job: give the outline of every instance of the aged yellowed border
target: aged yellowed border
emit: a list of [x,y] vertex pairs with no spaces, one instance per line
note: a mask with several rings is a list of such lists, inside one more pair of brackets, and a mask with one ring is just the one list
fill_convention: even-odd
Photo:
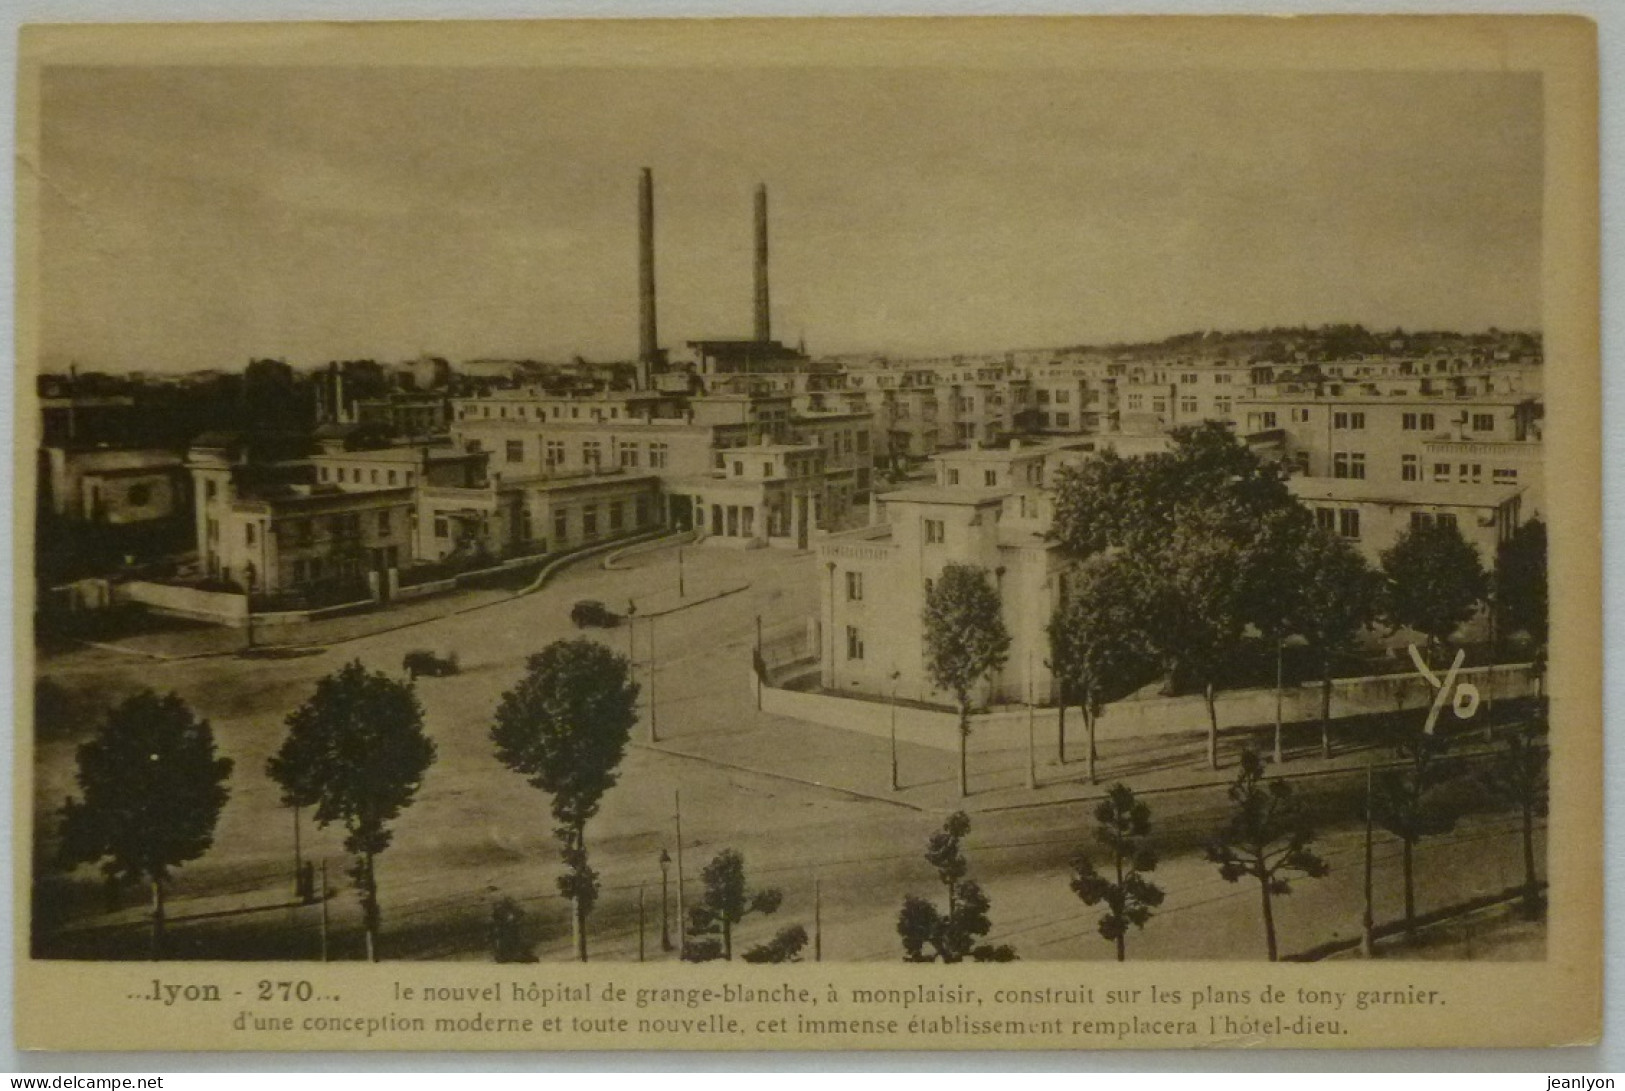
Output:
[[[1508,964],[1021,963],[954,971],[941,967],[799,964],[749,976],[717,965],[545,964],[520,968],[456,964],[184,964],[185,979],[217,984],[232,1001],[204,1010],[129,1000],[149,989],[150,965],[34,962],[27,957],[32,800],[32,731],[17,731],[15,814],[17,1042],[34,1049],[924,1049],[928,1048],[1533,1046],[1595,1042],[1601,1020],[1602,810],[1600,467],[1596,45],[1594,25],[1580,18],[1464,17],[1287,18],[929,19],[27,27],[23,30],[18,97],[18,408],[15,419],[17,678],[31,678],[33,455],[38,417],[31,381],[38,344],[39,81],[42,67],[55,64],[740,66],[756,66],[1171,69],[1518,70],[1543,73],[1545,114],[1544,298],[1553,606],[1551,674],[1553,737],[1549,942],[1545,962]],[[1340,1035],[1167,1035],[1153,1025],[1166,1014],[1144,1000],[1114,1013],[1146,1021],[1147,1029],[1114,1037],[910,1033],[918,1007],[870,1008],[861,1015],[898,1021],[895,1033],[807,1036],[794,1031],[799,1004],[703,1003],[694,1009],[660,1008],[661,1017],[716,1018],[738,1029],[698,1034],[675,1018],[664,1031],[638,1034],[635,1004],[604,999],[604,990],[677,984],[694,988],[789,986],[820,998],[858,988],[1158,988],[1333,989],[1435,990],[1440,1002],[1356,1013]],[[536,1025],[527,1033],[402,1033],[386,1026],[402,1009],[392,989],[426,983],[496,987],[504,1014],[530,1017]],[[230,1024],[252,1004],[257,980],[310,979],[328,1010],[380,1021],[378,1032],[236,1031]],[[592,985],[594,1002],[564,1009],[527,999],[537,989]],[[1010,1005],[966,1013],[978,1018],[1054,1017],[1035,1006]],[[627,1029],[588,1033],[570,1030],[570,1016],[626,1021]],[[29,685],[17,685],[17,723],[29,723]],[[414,1015],[471,1014],[466,1007],[418,1005]],[[1293,1002],[1258,1008],[1259,1016],[1301,1014]]]

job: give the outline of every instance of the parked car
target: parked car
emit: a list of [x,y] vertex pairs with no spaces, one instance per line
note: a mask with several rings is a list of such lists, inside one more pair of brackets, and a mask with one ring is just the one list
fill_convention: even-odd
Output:
[[460,672],[457,654],[452,653],[442,656],[425,649],[417,649],[408,652],[403,659],[403,669],[413,681],[420,675],[432,677],[454,675]]
[[579,628],[597,627],[612,628],[619,625],[621,617],[606,607],[602,602],[595,600],[580,600],[572,608],[570,616],[573,624]]

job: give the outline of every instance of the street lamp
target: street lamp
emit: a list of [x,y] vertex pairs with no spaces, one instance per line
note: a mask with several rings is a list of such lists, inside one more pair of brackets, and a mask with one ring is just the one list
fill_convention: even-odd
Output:
[[900,789],[897,743],[897,689],[901,671],[894,669],[889,676],[892,683],[891,693],[890,726],[890,784],[893,791]]
[[668,851],[662,848],[658,858],[661,874],[661,950],[668,952],[672,950],[672,945],[669,933],[668,906],[668,886],[671,857]]
[[678,586],[679,596],[680,600],[686,597],[684,579],[683,550],[680,544],[677,549],[677,564]]

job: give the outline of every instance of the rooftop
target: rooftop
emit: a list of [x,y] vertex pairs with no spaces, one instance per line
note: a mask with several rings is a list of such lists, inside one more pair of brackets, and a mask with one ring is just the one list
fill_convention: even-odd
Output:
[[1521,493],[1522,488],[1504,485],[1445,482],[1412,482],[1390,483],[1354,479],[1296,476],[1286,482],[1293,495],[1303,500],[1381,503],[1412,506],[1496,507]]
[[885,503],[906,503],[939,504],[966,506],[985,506],[999,503],[1013,492],[1009,489],[931,486],[919,486],[879,495],[878,499]]

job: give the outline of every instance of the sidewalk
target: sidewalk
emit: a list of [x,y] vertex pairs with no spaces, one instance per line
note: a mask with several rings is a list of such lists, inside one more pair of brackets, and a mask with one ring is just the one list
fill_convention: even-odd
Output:
[[[958,796],[958,754],[899,741],[898,746],[899,790],[892,790],[890,741],[863,733],[752,712],[732,725],[705,731],[665,725],[653,749],[729,768],[844,792],[853,796],[929,813],[988,813],[1100,800],[1119,781],[1143,795],[1205,789],[1221,791],[1236,779],[1242,748],[1251,741],[1265,755],[1267,774],[1299,778],[1363,773],[1373,760],[1378,770],[1398,763],[1391,747],[1359,745],[1335,738],[1332,758],[1321,758],[1318,728],[1287,734],[1286,760],[1280,767],[1269,762],[1272,729],[1221,734],[1218,771],[1207,766],[1205,733],[1103,742],[1098,748],[1097,783],[1089,784],[1083,755],[1086,744],[1081,725],[1068,735],[1068,763],[1059,764],[1053,743],[1040,743],[1036,757],[1037,788],[1028,787],[1028,754],[1025,748],[969,754],[969,797]],[[1449,753],[1456,757],[1488,753],[1478,732],[1463,736]]]

